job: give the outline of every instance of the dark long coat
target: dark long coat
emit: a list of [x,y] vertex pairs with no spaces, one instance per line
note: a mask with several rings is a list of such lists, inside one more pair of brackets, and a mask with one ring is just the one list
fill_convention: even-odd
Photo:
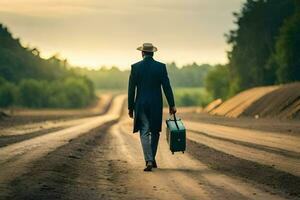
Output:
[[151,132],[160,132],[162,123],[162,108],[163,110],[162,92],[161,88],[163,88],[167,100],[170,107],[175,107],[174,99],[167,72],[166,65],[162,63],[156,61],[151,57],[147,56],[141,61],[131,66],[131,71],[129,79],[128,94],[128,110],[134,110],[134,127],[133,132],[136,132],[140,130],[139,113],[141,109],[144,109],[149,120]]

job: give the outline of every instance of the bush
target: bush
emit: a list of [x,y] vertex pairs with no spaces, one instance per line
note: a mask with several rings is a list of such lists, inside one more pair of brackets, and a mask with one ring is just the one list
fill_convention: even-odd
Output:
[[64,81],[64,92],[65,94],[69,105],[67,106],[72,108],[79,107],[87,106],[90,102],[90,92],[88,87],[85,83],[84,80],[80,79],[69,78]]
[[209,72],[207,76],[205,81],[205,85],[207,90],[211,95],[214,99],[220,98],[225,99],[228,97],[229,91],[229,73],[228,66],[218,65],[213,69],[213,70]]
[[51,82],[51,84],[49,84],[47,88],[48,102],[48,107],[55,108],[57,107],[66,108],[69,106],[68,100],[66,95],[64,92],[64,84],[61,83],[61,81],[53,81],[55,82]]
[[76,108],[83,107],[88,105],[95,99],[94,90],[93,84],[87,79],[83,77],[71,77],[61,80],[51,81],[42,81],[31,79],[22,80],[19,85],[15,85],[6,81],[0,77],[0,107],[7,107],[11,105],[18,105],[31,108]]
[[26,106],[24,107],[37,108],[46,107],[47,105],[47,97],[46,90],[47,84],[44,82],[31,79],[27,79],[29,80],[22,80],[19,86],[19,96],[21,105]]
[[16,86],[10,83],[6,82],[3,80],[1,80],[0,87],[0,107],[8,107],[12,105],[16,102],[16,98],[17,90]]
[[[205,89],[201,88],[176,88],[172,91],[174,92],[174,97],[176,106],[201,106],[203,107],[210,103],[212,99],[210,95],[207,93]],[[164,99],[164,105],[166,106],[168,105],[165,98]]]

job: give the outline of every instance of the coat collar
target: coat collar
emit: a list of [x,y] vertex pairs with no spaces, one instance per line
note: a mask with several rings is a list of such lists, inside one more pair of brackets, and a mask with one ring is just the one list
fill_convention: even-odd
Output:
[[151,56],[145,55],[143,59],[144,60],[153,60],[153,57]]

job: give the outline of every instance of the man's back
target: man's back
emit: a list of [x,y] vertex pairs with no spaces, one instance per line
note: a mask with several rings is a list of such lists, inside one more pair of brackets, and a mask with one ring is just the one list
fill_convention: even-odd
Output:
[[165,66],[164,64],[156,61],[151,57],[147,57],[143,60],[133,65],[132,66],[133,73],[135,74],[136,80],[137,92],[136,101],[139,101],[139,103],[150,103],[150,104],[162,98],[161,89],[162,82],[163,78],[163,70]]

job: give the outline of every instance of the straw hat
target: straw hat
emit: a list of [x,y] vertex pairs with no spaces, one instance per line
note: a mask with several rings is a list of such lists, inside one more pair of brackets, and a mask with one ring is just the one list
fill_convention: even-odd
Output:
[[143,45],[137,48],[137,50],[141,51],[150,52],[156,52],[158,50],[157,47],[153,46],[153,44],[151,43],[144,43]]

